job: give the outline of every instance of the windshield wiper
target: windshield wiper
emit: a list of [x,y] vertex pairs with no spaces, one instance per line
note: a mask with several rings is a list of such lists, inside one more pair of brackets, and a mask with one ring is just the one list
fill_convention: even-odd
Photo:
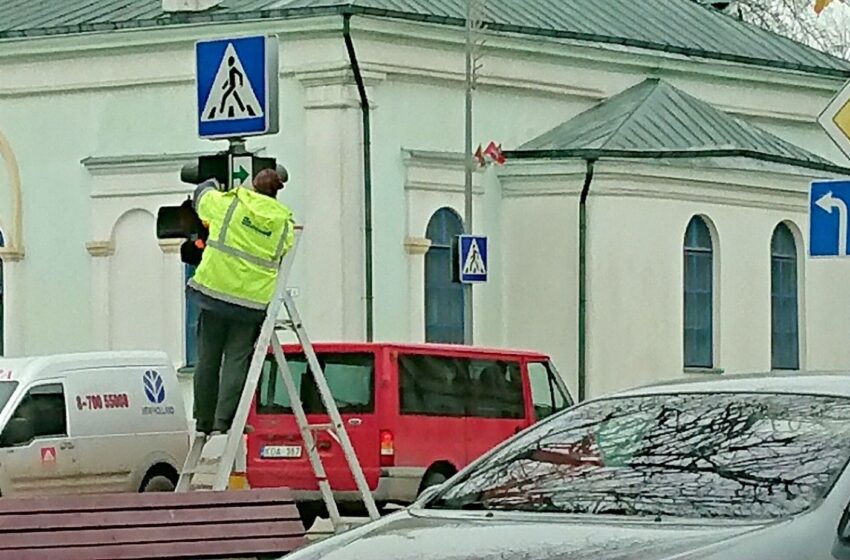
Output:
[[477,511],[484,511],[492,509],[485,502],[479,501],[473,501],[460,505],[459,510]]
[[480,499],[478,495],[470,495],[451,499],[441,498],[437,499],[425,505],[426,509],[443,509],[456,510],[479,511],[484,511],[492,509],[486,502]]

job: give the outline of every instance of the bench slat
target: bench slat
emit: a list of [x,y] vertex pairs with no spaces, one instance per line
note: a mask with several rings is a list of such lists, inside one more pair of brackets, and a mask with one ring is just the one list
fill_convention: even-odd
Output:
[[227,539],[235,540],[239,539],[251,540],[259,536],[268,537],[292,537],[303,536],[305,530],[300,520],[253,523],[249,522],[203,525],[171,525],[163,527],[133,527],[106,530],[99,528],[76,530],[23,532],[3,535],[0,550],[45,548],[49,547],[109,545],[186,541],[190,540],[194,542]]
[[6,497],[0,500],[0,516],[11,514],[52,513],[57,512],[57,504],[61,502],[61,511],[65,512],[86,511],[91,512],[130,509],[161,509],[167,505],[173,508],[194,507],[205,505],[258,505],[264,503],[282,504],[287,502],[294,503],[291,491],[287,488],[273,488],[269,489],[253,489],[249,491],[204,491],[180,493],[116,494],[102,494],[50,496],[20,498]]
[[283,555],[305,545],[304,537],[282,537],[278,538],[258,537],[248,542],[220,540],[197,543],[174,543],[142,544],[94,547],[72,547],[32,550],[14,550],[0,551],[0,560],[43,560],[47,557],[51,560],[125,560],[182,559],[251,557],[260,554],[278,554]]
[[[95,526],[104,529],[112,527],[157,526],[180,524],[218,524],[243,521],[287,521],[300,519],[295,505],[263,505],[251,507],[228,506],[224,507],[205,507],[194,509],[181,509],[165,508],[161,510],[94,512],[58,513],[28,515],[24,514],[0,516],[0,544],[6,539],[4,533],[50,528],[54,530],[61,529],[86,528]],[[60,503],[56,503],[53,511],[64,511]]]

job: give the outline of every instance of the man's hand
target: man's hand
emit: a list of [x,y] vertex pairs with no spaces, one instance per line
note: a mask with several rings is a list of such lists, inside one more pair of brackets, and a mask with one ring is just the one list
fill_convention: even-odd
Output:
[[204,248],[203,244],[199,247],[197,243],[202,240],[187,240],[182,244],[180,249],[181,257],[181,261],[186,264],[193,266],[198,266],[201,262],[203,255]]

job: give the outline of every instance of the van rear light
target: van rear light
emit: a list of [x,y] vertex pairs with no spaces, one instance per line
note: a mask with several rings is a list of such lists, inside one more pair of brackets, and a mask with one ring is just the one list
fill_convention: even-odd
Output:
[[393,466],[395,459],[394,437],[392,432],[388,430],[382,430],[380,433],[380,466]]

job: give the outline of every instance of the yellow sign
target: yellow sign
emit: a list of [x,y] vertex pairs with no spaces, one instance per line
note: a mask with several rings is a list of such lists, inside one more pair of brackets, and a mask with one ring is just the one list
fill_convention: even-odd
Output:
[[833,99],[821,114],[818,121],[822,127],[839,148],[850,158],[850,81],[848,81]]
[[837,112],[833,118],[833,121],[840,130],[845,133],[846,136],[850,137],[850,102],[848,102]]

